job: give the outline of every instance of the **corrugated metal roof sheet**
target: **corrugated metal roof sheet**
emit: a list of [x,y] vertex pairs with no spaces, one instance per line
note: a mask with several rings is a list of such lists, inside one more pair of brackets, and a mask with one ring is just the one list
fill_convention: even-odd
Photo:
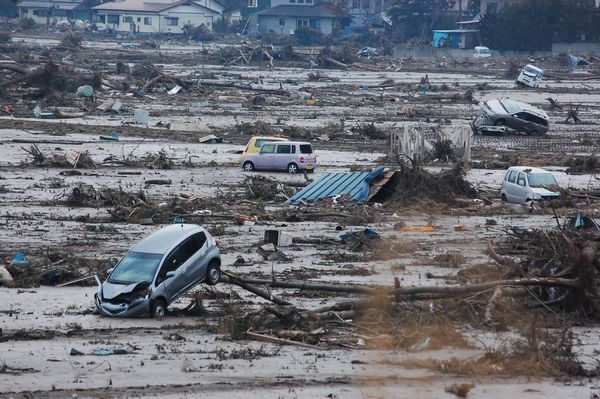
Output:
[[345,172],[326,174],[296,194],[285,203],[288,204],[298,204],[303,200],[309,202],[313,202],[324,198],[347,194],[350,198],[350,202],[362,203],[368,200],[370,184],[373,180],[383,175],[384,167],[380,167],[371,172]]

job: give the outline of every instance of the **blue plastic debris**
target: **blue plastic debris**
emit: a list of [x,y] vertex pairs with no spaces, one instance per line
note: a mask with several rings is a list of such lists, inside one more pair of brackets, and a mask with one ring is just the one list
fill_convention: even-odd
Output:
[[116,132],[114,132],[110,135],[112,136],[100,136],[99,139],[105,141],[119,141],[120,137],[118,133]]
[[371,182],[383,176],[384,172],[384,167],[379,167],[371,172],[346,172],[326,174],[309,185],[289,199],[285,204],[300,204],[302,201],[313,202],[326,198],[341,195],[347,195],[350,197],[349,202],[356,203],[362,203],[368,201]]
[[119,348],[100,348],[91,353],[94,355],[101,356],[114,355],[118,355],[127,354],[130,352],[125,349]]
[[11,265],[11,266],[20,267],[25,267],[31,264],[31,261],[26,259],[25,255],[21,252],[19,252],[12,258]]

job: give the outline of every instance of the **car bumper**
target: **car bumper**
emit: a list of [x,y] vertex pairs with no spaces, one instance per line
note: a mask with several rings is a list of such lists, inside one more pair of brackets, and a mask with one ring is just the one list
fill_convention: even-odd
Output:
[[108,302],[104,302],[99,299],[98,295],[95,295],[95,304],[100,313],[106,316],[129,317],[141,317],[149,315],[150,311],[150,298],[139,298],[135,299],[129,304],[115,304]]

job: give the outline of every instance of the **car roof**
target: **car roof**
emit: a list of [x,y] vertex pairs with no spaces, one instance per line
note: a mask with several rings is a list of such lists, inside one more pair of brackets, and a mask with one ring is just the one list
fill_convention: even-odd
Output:
[[304,145],[313,145],[309,142],[308,142],[290,141],[284,143],[280,142],[266,142],[262,145],[269,144],[287,144]]
[[277,142],[285,141],[289,141],[289,139],[287,138],[271,136],[254,136],[250,139],[253,140],[262,140],[279,141]]
[[172,224],[157,231],[146,237],[132,248],[132,251],[137,252],[160,254],[164,254],[172,247],[194,233],[204,231],[206,230],[200,226],[193,224]]
[[485,46],[477,46],[473,48],[476,50],[480,50],[485,49],[489,50],[489,48]]
[[510,167],[507,171],[515,171],[524,172],[527,170],[526,174],[527,173],[552,173],[544,169],[536,167],[522,166],[512,166],[514,167]]
[[517,100],[507,99],[491,99],[484,102],[495,114],[501,115],[508,115],[513,113],[509,113],[505,106],[505,105],[514,107],[520,109],[517,112],[523,111],[531,113],[544,119],[549,120],[549,118],[546,112],[538,108],[534,107],[529,104]]
[[529,67],[530,68],[537,71],[542,72],[544,71],[540,68],[530,64],[527,64],[524,69]]

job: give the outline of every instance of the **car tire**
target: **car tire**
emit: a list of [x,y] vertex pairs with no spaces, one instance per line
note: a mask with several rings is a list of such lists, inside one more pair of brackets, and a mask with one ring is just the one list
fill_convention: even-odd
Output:
[[211,285],[215,285],[220,281],[221,273],[219,263],[215,261],[211,261],[207,267],[206,284]]
[[507,199],[506,195],[504,194],[502,194],[501,197],[501,201],[504,202],[508,202]]
[[243,170],[248,172],[256,170],[254,164],[250,161],[246,161],[243,165]]
[[150,306],[151,316],[152,318],[161,319],[165,316],[167,307],[165,302],[161,299],[156,299],[151,302],[151,308]]
[[506,121],[503,119],[499,119],[495,121],[494,125],[497,126],[504,126],[506,125]]
[[294,163],[290,163],[287,167],[287,172],[291,174],[293,174],[297,173],[299,169],[298,170],[298,165],[297,165]]

